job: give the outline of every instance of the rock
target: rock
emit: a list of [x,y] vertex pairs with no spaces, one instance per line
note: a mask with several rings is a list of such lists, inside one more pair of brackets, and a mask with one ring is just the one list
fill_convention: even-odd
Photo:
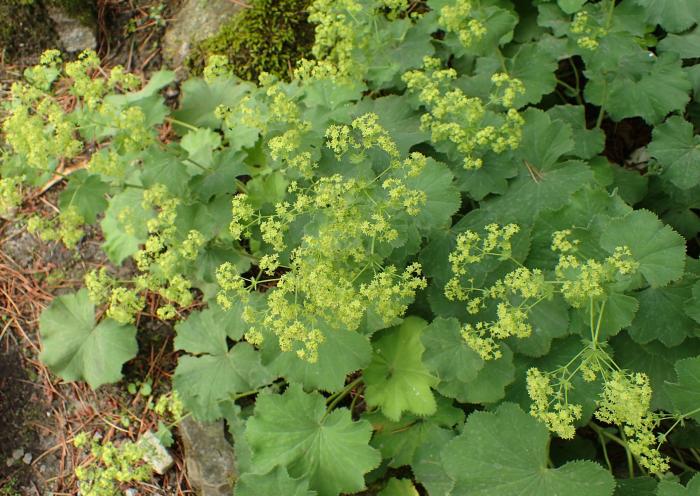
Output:
[[233,484],[237,476],[235,466],[233,449],[225,438],[223,421],[211,423],[202,423],[188,417],[182,420],[179,425],[179,431],[184,444],[185,460],[189,480],[200,496],[231,496],[233,488]]
[[81,20],[68,14],[61,9],[56,7],[48,7],[48,13],[54,23],[57,34],[58,34],[64,49],[69,52],[77,52],[89,49],[95,49],[97,44],[94,28],[87,25]]
[[27,453],[26,452],[22,458],[23,463],[27,465],[31,464],[33,457],[32,453],[28,453],[30,452]]
[[215,34],[224,23],[240,10],[241,6],[234,3],[229,0],[185,0],[172,22],[168,25],[163,40],[163,57],[171,65],[177,68],[181,67],[192,47],[197,43]]
[[138,496],[138,492],[136,489],[132,488],[125,490],[124,492],[124,496]]
[[165,474],[169,468],[173,465],[173,458],[157,437],[150,431],[149,431],[142,435],[139,443],[146,448],[146,453],[143,457],[144,461],[150,465],[154,471],[161,475]]

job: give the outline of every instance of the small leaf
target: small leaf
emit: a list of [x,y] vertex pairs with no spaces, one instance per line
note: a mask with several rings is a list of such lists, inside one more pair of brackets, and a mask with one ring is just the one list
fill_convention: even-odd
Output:
[[398,421],[402,412],[407,410],[418,415],[432,415],[436,410],[435,399],[430,388],[438,383],[437,379],[430,374],[421,360],[424,348],[421,342],[421,335],[426,326],[425,321],[415,317],[409,317],[400,326],[391,328],[381,333],[381,337],[374,342],[374,352],[372,361],[363,374],[366,385],[365,395],[368,406],[380,406],[383,413],[390,419]]
[[392,477],[382,491],[378,493],[378,496],[420,496],[410,479],[398,479]]
[[209,168],[213,162],[213,153],[221,144],[221,137],[218,133],[206,128],[200,128],[196,130],[191,130],[184,135],[180,141],[180,145],[184,150],[188,152],[189,159],[203,167]]
[[96,324],[94,305],[90,302],[87,291],[83,289],[76,293],[57,297],[48,308],[43,311],[40,318],[40,332],[42,337],[43,349],[40,358],[50,370],[66,381],[85,380],[94,389],[103,384],[116,382],[122,378],[121,368],[124,363],[134,357],[138,350],[136,339],[136,327],[129,325],[121,325],[114,321],[108,319]]
[[95,222],[97,215],[101,213],[107,208],[108,204],[105,196],[110,190],[109,185],[103,182],[98,175],[88,173],[87,171],[81,170],[71,175],[66,188],[60,195],[59,200],[59,205],[62,210],[72,206],[76,208],[79,214],[84,218],[86,223],[91,224]]
[[292,478],[306,477],[309,481],[310,488],[317,491],[319,496],[336,496],[340,493],[350,493],[359,491],[365,488],[364,474],[377,467],[381,459],[378,451],[369,446],[371,427],[367,421],[353,422],[349,410],[342,408],[326,413],[325,398],[318,393],[305,393],[300,385],[293,384],[282,394],[262,394],[257,398],[254,416],[247,421],[246,437],[253,451],[252,468],[257,472],[266,472],[279,465],[287,468]]

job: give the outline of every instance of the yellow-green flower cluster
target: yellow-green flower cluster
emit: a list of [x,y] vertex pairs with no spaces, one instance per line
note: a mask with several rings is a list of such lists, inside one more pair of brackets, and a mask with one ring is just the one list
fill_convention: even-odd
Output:
[[602,298],[605,294],[606,286],[620,278],[636,272],[640,263],[633,259],[629,247],[617,247],[612,255],[601,262],[594,259],[581,260],[574,254],[576,241],[572,243],[563,238],[556,238],[553,242],[553,249],[562,251],[555,269],[555,276],[561,284],[561,293],[570,305],[577,309],[588,305],[591,300]]
[[470,16],[472,9],[472,2],[469,0],[455,0],[450,4],[441,7],[438,22],[447,32],[456,33],[462,45],[466,47],[470,46],[476,41],[480,40],[487,32],[486,26],[480,21]]
[[[251,226],[257,225],[267,249],[259,261],[260,277],[243,279],[232,264],[223,264],[216,273],[220,289],[216,301],[227,310],[236,300],[244,303],[243,318],[250,326],[245,334],[250,343],[261,344],[265,330],[276,336],[283,351],[295,352],[300,358],[312,362],[318,359],[318,350],[328,329],[356,330],[369,310],[388,325],[404,314],[408,303],[425,284],[419,264],[411,264],[403,270],[393,266],[383,267],[374,252],[380,243],[390,243],[399,236],[392,223],[396,215],[416,215],[425,201],[425,193],[408,187],[405,179],[421,174],[428,159],[419,153],[412,153],[403,160],[394,141],[381,125],[377,114],[365,114],[354,120],[350,126],[333,126],[327,133],[327,144],[340,158],[350,152],[353,163],[365,160],[369,149],[379,150],[389,156],[389,165],[372,180],[347,178],[339,174],[315,178],[306,188],[294,181],[288,186],[289,200],[276,204],[273,213],[265,215],[253,209],[244,193],[234,197],[231,233],[237,239],[250,236]],[[291,223],[304,214],[316,216],[322,221],[314,231],[304,236],[298,246],[282,256],[287,248],[286,236]],[[254,290],[263,274],[267,277],[266,306],[261,309],[248,303],[247,293]],[[277,278],[277,271],[283,258],[286,264]],[[385,196],[377,195],[377,191],[386,191]]]
[[597,24],[591,17],[587,11],[583,10],[575,14],[570,26],[570,32],[577,36],[576,39],[577,44],[582,48],[590,50],[594,50],[598,48],[599,44],[599,39],[607,34],[607,29]]
[[69,248],[74,246],[82,239],[85,234],[83,229],[84,219],[80,214],[75,206],[71,205],[61,210],[58,215],[51,219],[47,219],[36,215],[29,218],[27,226],[28,231],[33,234],[37,234],[43,241],[59,241]]
[[628,440],[627,444],[631,452],[638,460],[640,465],[651,472],[657,474],[661,474],[669,469],[668,458],[662,455],[658,450],[656,437],[652,431],[659,423],[650,409],[650,404],[652,392],[649,382],[649,378],[644,373],[629,373],[622,371],[613,371],[611,375],[605,382],[595,415],[597,419],[603,422],[620,426]]
[[[518,147],[522,136],[523,119],[514,106],[516,97],[525,92],[522,82],[503,73],[497,73],[492,76],[493,91],[486,103],[477,97],[468,97],[461,89],[455,88],[451,82],[458,76],[453,69],[442,69],[440,59],[425,57],[423,70],[410,71],[403,75],[403,79],[411,93],[416,93],[419,100],[429,110],[421,118],[421,129],[431,132],[432,140],[437,142],[450,141],[463,156],[464,168],[471,169],[481,168],[483,162],[479,155],[488,148],[496,154]],[[490,105],[498,105],[508,109],[502,117],[487,111]],[[484,126],[483,122],[488,115],[501,121],[499,125],[491,124]]]
[[362,13],[363,9],[370,8],[357,0],[316,0],[310,5],[308,22],[317,24],[315,31],[315,41],[312,52],[316,59],[329,61],[336,66],[339,73],[344,74],[349,74],[353,72],[353,51],[364,42],[359,33],[357,24],[353,19]]
[[[545,423],[550,430],[564,439],[572,439],[575,435],[575,422],[582,417],[582,405],[568,403],[567,396],[572,384],[563,374],[558,380],[549,373],[544,373],[536,368],[530,368],[527,372],[526,382],[528,394],[532,400],[530,408],[530,414]],[[557,381],[553,386],[552,382],[553,378]]]
[[210,82],[221,77],[231,77],[233,73],[227,57],[223,55],[212,55],[207,59],[207,63],[203,71],[203,76],[206,82]]
[[127,171],[126,168],[126,163],[118,152],[114,149],[110,147],[109,149],[104,149],[94,153],[91,157],[88,163],[88,169],[93,172],[107,176],[120,179],[125,177]]
[[472,231],[467,231],[457,236],[455,248],[448,257],[454,275],[445,286],[444,293],[447,298],[454,301],[466,301],[468,314],[478,314],[491,301],[496,303],[496,320],[465,325],[462,329],[461,333],[467,344],[485,360],[498,359],[502,355],[499,342],[511,336],[522,338],[528,337],[532,333],[532,328],[527,319],[529,309],[543,299],[552,295],[552,287],[545,279],[544,274],[538,269],[517,268],[487,288],[475,288],[473,278],[469,276],[469,266],[481,262],[492,257],[502,261],[510,259],[512,250],[511,239],[519,230],[518,225],[510,224],[502,227],[496,224],[491,224],[486,227],[484,236]]
[[0,217],[9,213],[21,203],[22,197],[21,186],[24,179],[23,175],[10,177],[0,178]]
[[118,445],[108,441],[101,444],[96,439],[90,440],[87,433],[83,432],[74,437],[73,444],[78,448],[85,448],[89,447],[91,458],[89,463],[77,466],[74,471],[80,487],[80,494],[86,496],[117,496],[122,494],[121,484],[147,481],[152,476],[152,471],[143,461],[143,457],[147,453],[146,448],[137,443],[126,441]]

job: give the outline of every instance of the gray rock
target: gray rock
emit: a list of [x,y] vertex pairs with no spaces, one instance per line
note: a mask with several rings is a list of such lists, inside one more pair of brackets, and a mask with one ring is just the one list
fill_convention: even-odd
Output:
[[49,7],[48,11],[50,16],[54,23],[57,34],[58,34],[64,49],[69,52],[77,52],[89,49],[95,49],[96,45],[95,26],[88,26],[81,20],[71,16],[59,8],[53,7]]
[[185,417],[180,423],[178,428],[183,442],[186,466],[189,480],[200,496],[230,496],[237,476],[236,472],[233,449],[225,438],[223,421],[211,423],[201,423],[189,417]]
[[175,15],[175,19],[167,26],[163,41],[163,57],[172,66],[180,68],[187,57],[192,47],[197,43],[217,33],[221,26],[240,10],[241,6],[229,0],[185,0],[180,9]]
[[140,439],[140,444],[146,447],[146,452],[143,458],[153,469],[156,472],[161,475],[165,474],[169,468],[173,465],[173,458],[157,437],[156,437],[151,431],[147,431]]

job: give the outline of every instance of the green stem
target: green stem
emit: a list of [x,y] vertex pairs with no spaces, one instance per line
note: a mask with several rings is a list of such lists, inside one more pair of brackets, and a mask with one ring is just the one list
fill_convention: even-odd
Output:
[[328,415],[333,408],[356,386],[363,381],[362,375],[347,385],[343,390],[336,394],[329,397],[327,401],[327,408],[324,417]]
[[176,119],[171,117],[166,117],[166,120],[171,123],[174,124],[184,127],[188,129],[196,131],[200,129],[197,127],[182,121]]

